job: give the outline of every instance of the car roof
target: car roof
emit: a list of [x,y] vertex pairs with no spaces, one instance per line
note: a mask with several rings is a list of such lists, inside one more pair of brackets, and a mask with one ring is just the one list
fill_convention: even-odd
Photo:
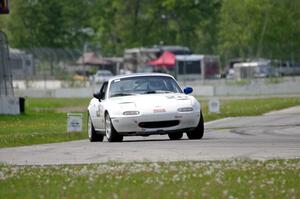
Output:
[[133,73],[131,74],[127,74],[115,76],[111,78],[110,77],[110,81],[112,81],[116,79],[120,79],[124,78],[133,77],[150,76],[157,76],[172,77],[172,78],[174,77],[168,74],[162,73]]

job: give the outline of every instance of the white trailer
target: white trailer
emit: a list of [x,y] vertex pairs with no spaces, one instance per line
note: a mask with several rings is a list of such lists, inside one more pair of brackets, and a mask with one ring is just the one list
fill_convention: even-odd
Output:
[[206,79],[219,78],[220,76],[220,61],[219,56],[211,55],[199,55],[193,54],[191,55],[177,55],[176,58],[176,78],[179,80],[191,80]]

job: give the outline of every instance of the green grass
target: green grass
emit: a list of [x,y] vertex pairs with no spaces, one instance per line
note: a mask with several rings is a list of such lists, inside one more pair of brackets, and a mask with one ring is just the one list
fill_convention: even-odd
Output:
[[83,124],[83,133],[67,133],[67,127],[66,123],[67,119],[67,114],[65,111],[77,110],[80,106],[85,120],[87,114],[85,110],[88,104],[88,99],[49,99],[27,98],[25,102],[26,103],[25,114],[17,116],[0,115],[0,147],[6,147],[26,145],[45,143],[58,142],[82,139],[86,138],[86,122]]
[[208,101],[200,98],[199,101],[201,102],[205,121],[209,121],[223,118],[227,117],[250,116],[254,116],[261,115],[268,112],[282,109],[298,105],[300,105],[300,97],[287,97],[283,98],[268,98],[246,99],[236,99],[224,100],[220,100],[220,113],[208,113]]
[[188,162],[156,163],[112,163],[85,165],[41,166],[18,166],[0,165],[0,194],[1,198],[171,198],[263,198],[300,198],[300,160],[279,160],[261,161],[239,160],[224,161]]
[[[7,147],[27,145],[75,140],[87,138],[86,127],[87,114],[86,109],[90,99],[74,98],[55,98],[27,98],[25,102],[26,106],[26,114],[17,116],[0,115],[0,147]],[[286,98],[273,98],[249,99],[221,100],[221,112],[217,114],[208,114],[207,99],[199,98],[202,105],[205,122],[226,117],[243,116],[249,116],[260,115],[269,111],[283,109],[291,106],[300,105],[300,98],[290,97]],[[67,112],[80,112],[84,114],[84,118],[83,133],[74,133],[68,134],[66,131]]]

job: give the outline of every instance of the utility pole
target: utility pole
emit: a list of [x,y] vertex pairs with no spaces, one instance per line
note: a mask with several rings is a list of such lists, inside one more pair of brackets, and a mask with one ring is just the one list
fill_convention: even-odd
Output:
[[[87,51],[87,44],[85,41],[83,47],[82,62],[83,70],[84,78],[87,78],[87,73],[85,61],[85,54]],[[85,85],[86,87],[86,82]]]

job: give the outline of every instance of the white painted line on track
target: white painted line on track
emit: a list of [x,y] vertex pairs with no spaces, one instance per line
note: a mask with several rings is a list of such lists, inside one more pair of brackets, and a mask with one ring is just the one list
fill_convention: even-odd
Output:
[[208,125],[213,124],[218,122],[222,122],[232,119],[232,117],[226,117],[228,118],[224,118],[220,119],[207,122],[204,123],[204,125]]

